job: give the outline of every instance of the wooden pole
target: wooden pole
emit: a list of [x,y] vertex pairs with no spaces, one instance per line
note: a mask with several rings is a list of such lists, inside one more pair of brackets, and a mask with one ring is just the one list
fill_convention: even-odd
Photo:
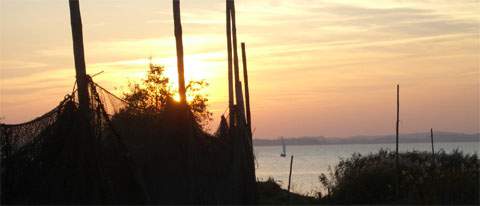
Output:
[[397,85],[397,103],[396,112],[397,116],[396,123],[396,156],[397,156],[396,158],[398,159],[399,138],[399,85]]
[[79,161],[74,161],[76,164],[78,174],[82,174],[84,178],[70,181],[69,182],[76,185],[71,192],[74,194],[70,197],[66,197],[72,202],[84,202],[86,203],[101,202],[105,200],[103,194],[105,194],[104,185],[101,180],[101,171],[98,159],[94,157],[98,154],[98,146],[95,142],[96,140],[90,124],[90,108],[89,83],[90,79],[86,73],[86,69],[84,53],[83,36],[81,15],[80,11],[79,0],[69,0],[70,17],[71,23],[73,46],[74,58],[76,74],[77,89],[80,115],[84,118],[79,120],[79,138],[74,140],[76,148],[79,152],[76,153],[75,158]]
[[294,156],[292,154],[291,156],[290,166],[289,175],[288,186],[287,191],[290,192],[291,180],[292,168],[293,164],[293,160]]
[[433,128],[431,128],[430,133],[431,141],[431,145],[432,155],[434,156],[435,155],[434,148],[433,133]]
[[251,130],[251,120],[250,101],[249,88],[248,79],[247,62],[246,55],[246,51],[245,44],[243,41],[241,44],[242,51],[242,55],[243,71],[244,77],[245,95],[245,99],[247,122],[247,126],[249,130],[250,134],[250,138],[252,139]]
[[226,22],[227,43],[227,47],[228,53],[227,51],[228,59],[228,75],[229,107],[229,121],[230,129],[234,124],[234,117],[235,119],[234,110],[234,94],[233,75],[232,66],[233,68],[232,57],[232,48],[231,25],[230,4],[230,0],[226,0],[226,18],[227,24]]
[[230,9],[232,30],[233,50],[233,60],[234,64],[235,80],[236,106],[237,105],[239,111],[238,118],[238,122],[244,122],[241,124],[244,124],[245,118],[245,112],[243,98],[243,94],[242,89],[239,72],[239,64],[237,48],[237,39],[236,24],[235,9],[234,0],[230,0]]
[[436,161],[434,148],[433,133],[433,128],[431,128],[430,133],[431,144],[432,156],[432,161],[431,170],[431,174],[433,185],[437,185],[436,168]]
[[397,174],[396,177],[396,194],[398,200],[399,190],[399,178],[400,174],[399,167],[399,155],[398,151],[399,147],[399,86],[397,83],[397,105],[396,112],[397,116],[396,121],[396,146],[395,165]]
[[[293,164],[293,160],[294,156],[292,154],[291,156],[290,167],[289,174],[288,185],[287,189],[288,193],[290,193],[291,182],[292,168]],[[290,203],[290,194],[287,194],[289,195],[288,197]]]
[[175,29],[174,30],[176,42],[177,63],[178,75],[179,87],[180,103],[184,105],[186,105],[186,92],[184,74],[184,56],[183,47],[182,30],[180,14],[180,1],[178,0],[173,0],[174,25]]
[[179,87],[179,91],[181,108],[185,113],[182,114],[180,120],[180,125],[178,134],[187,138],[187,143],[185,149],[186,149],[185,154],[187,158],[186,160],[187,174],[186,180],[187,184],[187,200],[186,202],[190,203],[194,201],[196,192],[194,191],[196,190],[194,176],[194,169],[197,162],[196,160],[194,136],[192,127],[193,123],[187,105],[186,91],[184,75],[184,54],[183,45],[182,30],[180,10],[180,0],[173,0],[174,29],[174,31],[176,42],[177,64]]
[[87,117],[89,106],[88,80],[87,78],[85,62],[84,53],[83,39],[82,28],[82,23],[79,5],[79,0],[69,0],[70,15],[72,34],[73,46],[74,58],[76,74],[76,80],[78,89],[79,107],[80,111]]
[[240,140],[238,137],[238,129],[236,125],[237,113],[237,108],[235,105],[235,100],[234,94],[235,86],[233,78],[233,63],[232,46],[231,5],[232,4],[231,0],[226,0],[226,18],[227,22],[226,27],[227,38],[228,62],[228,78],[229,100],[229,132],[231,140],[232,146],[232,155],[233,159],[232,172],[231,203],[235,203],[237,204],[241,203],[242,191],[243,193],[242,186],[243,182],[241,176],[241,149],[239,144]]

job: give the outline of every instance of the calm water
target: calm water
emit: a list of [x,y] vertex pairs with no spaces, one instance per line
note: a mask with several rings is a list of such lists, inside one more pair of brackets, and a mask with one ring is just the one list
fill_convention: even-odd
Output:
[[[395,150],[395,144],[347,144],[343,145],[319,145],[297,146],[287,146],[287,158],[280,157],[281,150],[281,146],[256,146],[255,151],[257,167],[256,172],[257,178],[263,180],[272,177],[280,182],[283,188],[287,188],[290,159],[290,155],[294,155],[291,190],[298,193],[313,195],[313,191],[321,191],[321,185],[317,177],[322,173],[327,173],[330,165],[332,168],[339,162],[340,158],[346,158],[350,157],[352,153],[357,152],[363,155],[375,152],[382,148],[386,149]],[[435,150],[444,149],[447,153],[457,148],[465,153],[475,153],[479,154],[480,146],[480,142],[460,142],[458,143],[435,143]],[[431,146],[427,143],[402,143],[399,147],[399,151],[431,151]]]

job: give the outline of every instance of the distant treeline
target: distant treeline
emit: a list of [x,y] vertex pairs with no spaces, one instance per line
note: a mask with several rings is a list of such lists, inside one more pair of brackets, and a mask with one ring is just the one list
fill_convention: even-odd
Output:
[[[366,136],[355,136],[343,138],[337,137],[325,137],[321,136],[313,137],[284,137],[285,144],[290,145],[319,145],[326,144],[324,145],[333,144],[378,144],[395,143],[395,135],[390,135]],[[434,136],[434,142],[480,142],[480,133],[470,134],[447,132],[437,132]],[[399,140],[400,143],[426,143],[430,142],[430,133],[411,133],[409,134],[401,134]],[[281,145],[281,139],[279,138],[277,139],[254,139],[254,145],[259,146],[266,146]]]

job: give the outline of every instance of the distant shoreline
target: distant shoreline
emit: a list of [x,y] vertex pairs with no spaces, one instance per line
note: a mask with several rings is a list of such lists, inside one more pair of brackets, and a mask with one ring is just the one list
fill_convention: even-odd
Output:
[[[353,144],[388,144],[395,143],[395,135],[380,135],[376,136],[355,136],[343,138],[327,137],[320,136],[316,137],[283,137],[286,145],[330,145]],[[439,132],[434,134],[434,142],[438,143],[439,142],[480,142],[480,133],[470,134],[447,132]],[[412,133],[408,134],[404,134],[400,135],[399,139],[399,143],[430,143],[430,138],[429,133]],[[254,146],[278,146],[282,144],[280,138],[274,139],[254,139],[253,142]]]

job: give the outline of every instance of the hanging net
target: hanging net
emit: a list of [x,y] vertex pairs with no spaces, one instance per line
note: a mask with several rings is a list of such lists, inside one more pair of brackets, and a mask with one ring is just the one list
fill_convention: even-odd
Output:
[[49,112],[29,122],[14,125],[2,124],[0,128],[1,154],[1,181],[2,203],[13,204],[86,204],[93,203],[97,204],[118,203],[141,203],[146,201],[145,193],[138,176],[135,171],[127,149],[122,140],[111,124],[109,117],[115,113],[114,106],[105,107],[92,81],[89,85],[90,105],[88,117],[81,115],[76,98],[77,94],[67,95],[61,103]]
[[247,141],[245,132],[228,124],[223,116],[219,128],[213,135],[204,132],[193,116],[192,112],[175,102],[170,102],[160,111],[150,111],[132,106],[92,81],[89,81],[89,109],[86,117],[80,111],[75,90],[49,112],[29,122],[13,125],[4,124],[0,125],[1,161],[1,187],[2,203],[13,204],[205,204],[251,203],[255,201],[247,196],[255,192],[255,176],[253,168],[249,166],[252,159],[251,143]]

